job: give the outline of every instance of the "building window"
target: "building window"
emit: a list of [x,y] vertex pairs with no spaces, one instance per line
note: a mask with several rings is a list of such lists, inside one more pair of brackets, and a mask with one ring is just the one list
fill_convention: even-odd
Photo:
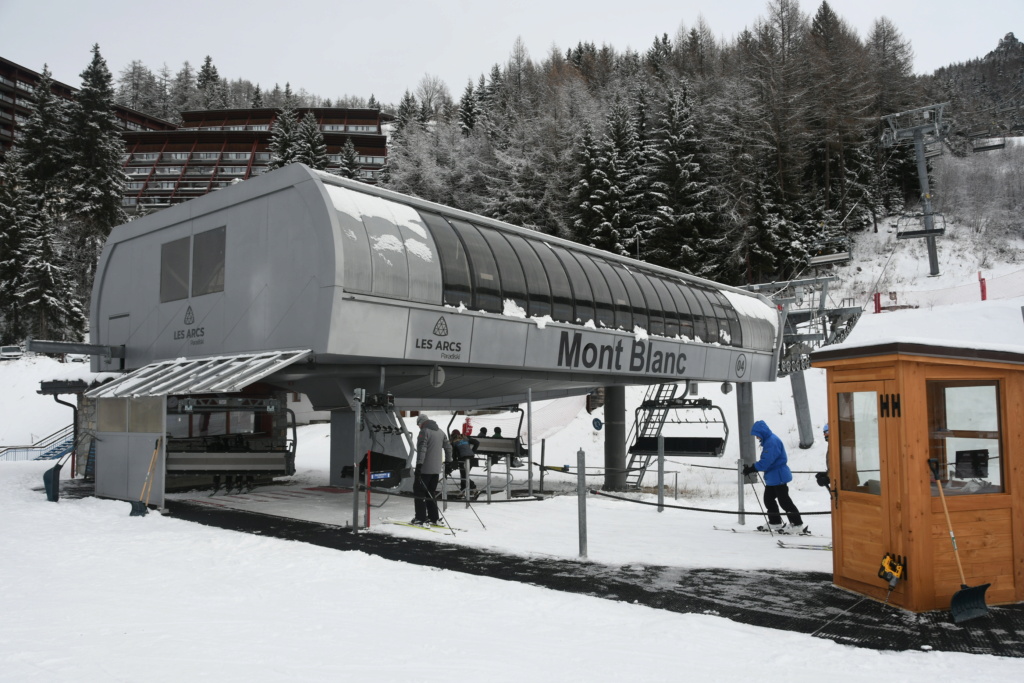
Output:
[[190,238],[186,237],[170,242],[164,243],[161,248],[161,280],[160,289],[161,303],[169,302],[184,299],[188,297],[189,254]]
[[838,444],[840,455],[840,485],[842,490],[881,495],[882,484],[878,414],[878,394],[873,391],[841,392],[837,394],[839,422],[838,429]]
[[197,152],[192,156],[198,160],[217,160],[220,156],[219,152]]
[[225,227],[221,227],[194,235],[192,296],[197,296],[224,291],[225,245]]
[[[999,381],[962,380],[958,381],[930,381],[926,382],[929,432],[929,457],[933,471],[937,469],[939,482],[946,496],[1004,492],[1002,465]],[[930,490],[933,497],[939,494],[934,482]]]

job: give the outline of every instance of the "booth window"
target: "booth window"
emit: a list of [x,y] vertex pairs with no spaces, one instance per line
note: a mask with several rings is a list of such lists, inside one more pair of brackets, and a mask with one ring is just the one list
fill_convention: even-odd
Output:
[[840,457],[840,485],[842,490],[880,495],[882,484],[881,478],[878,403],[878,394],[873,391],[841,392],[837,394],[839,422],[836,430]]
[[[929,456],[932,466],[938,470],[938,477],[946,495],[1000,493],[1004,491],[1002,464],[999,381],[963,380],[956,381],[934,380],[926,382],[929,435]],[[939,495],[934,482],[931,488],[932,497]]]
[[225,226],[214,229],[199,233],[194,236],[194,244],[192,266],[192,296],[196,296],[224,291],[225,250]]
[[190,238],[185,237],[180,239],[165,243],[161,247],[161,270],[160,291],[161,303],[169,302],[187,298],[189,290],[189,260]]

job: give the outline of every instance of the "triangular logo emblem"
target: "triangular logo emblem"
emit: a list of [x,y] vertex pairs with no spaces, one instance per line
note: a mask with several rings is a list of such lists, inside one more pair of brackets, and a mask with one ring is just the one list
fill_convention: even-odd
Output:
[[187,309],[184,321],[184,325],[192,325],[195,321],[193,311],[190,305]]
[[433,335],[441,337],[447,336],[449,332],[447,324],[443,316],[437,321],[433,330]]

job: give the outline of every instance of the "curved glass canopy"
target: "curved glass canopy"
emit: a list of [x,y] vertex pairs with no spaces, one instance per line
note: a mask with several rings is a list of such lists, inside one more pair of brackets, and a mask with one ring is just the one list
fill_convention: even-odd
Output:
[[341,225],[345,291],[499,314],[507,313],[510,302],[525,315],[566,323],[637,332],[701,343],[772,351],[776,341],[776,324],[765,315],[766,305],[758,299],[709,282],[697,281],[634,261],[584,248],[537,233],[494,225],[486,219],[474,220],[447,215],[325,183]]

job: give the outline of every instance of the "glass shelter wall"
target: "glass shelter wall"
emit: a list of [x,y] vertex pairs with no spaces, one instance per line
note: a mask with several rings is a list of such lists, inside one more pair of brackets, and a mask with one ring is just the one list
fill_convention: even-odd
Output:
[[348,291],[500,314],[511,304],[534,317],[550,316],[555,321],[631,332],[638,328],[659,336],[766,351],[775,349],[774,322],[765,318],[762,304],[754,299],[747,311],[738,311],[734,302],[745,295],[726,296],[712,285],[695,282],[582,249],[480,222],[446,216],[334,186],[326,185],[338,214],[344,258],[344,289]]

